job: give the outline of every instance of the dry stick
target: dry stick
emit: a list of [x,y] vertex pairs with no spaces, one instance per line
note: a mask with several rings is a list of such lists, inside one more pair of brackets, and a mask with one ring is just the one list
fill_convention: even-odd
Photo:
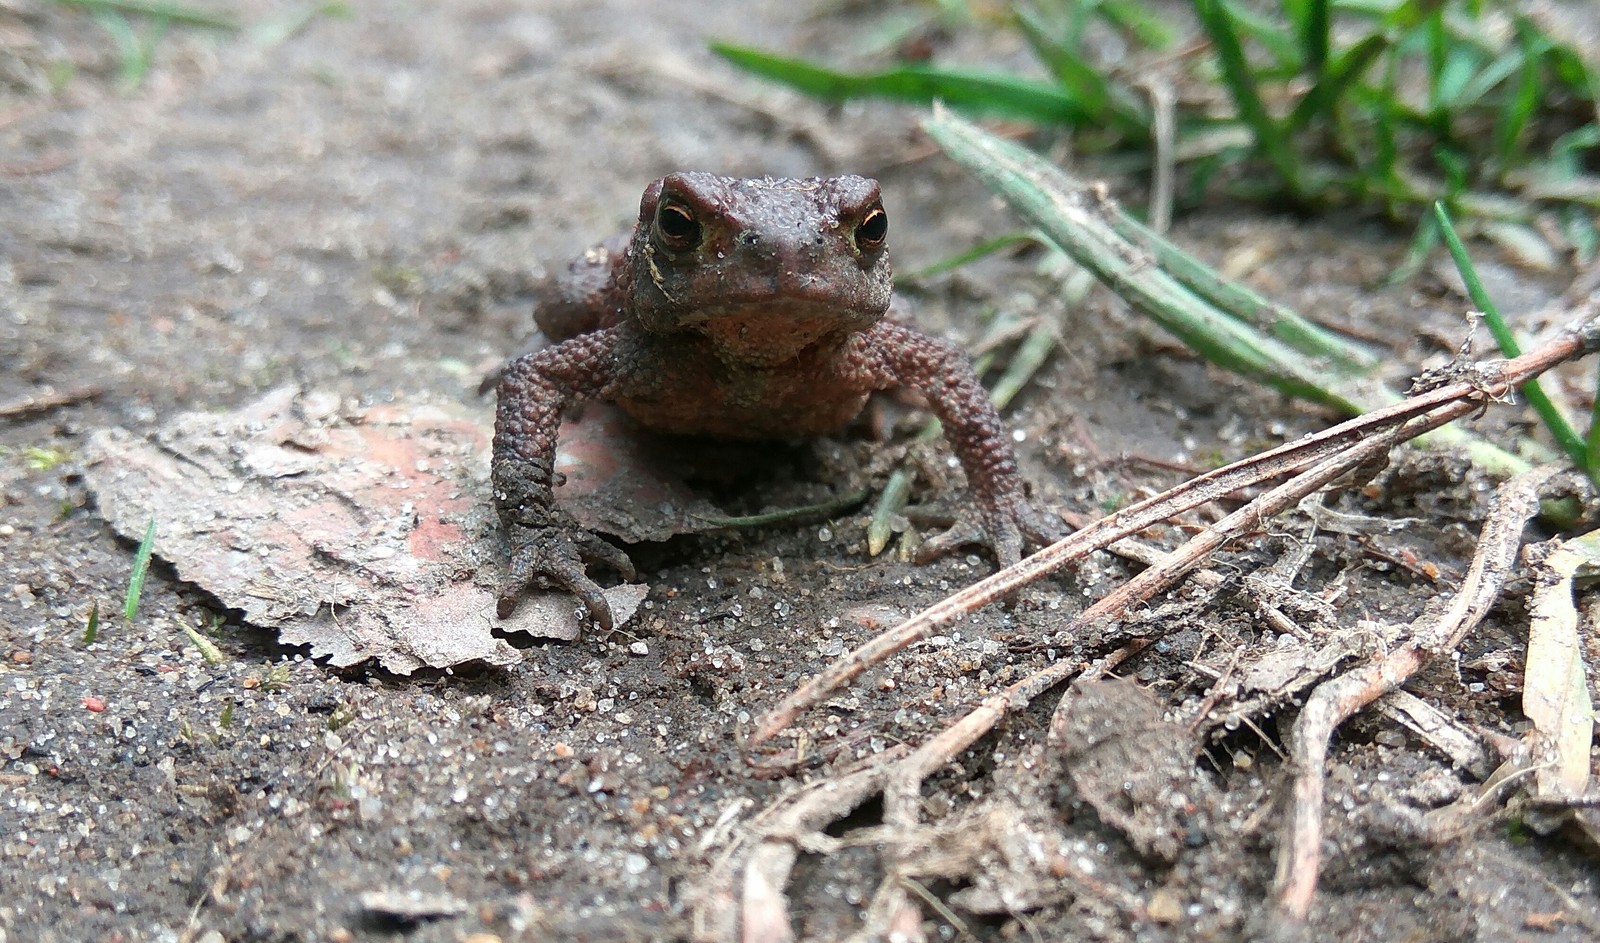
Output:
[[[1093,606],[1068,625],[1068,632],[1096,619],[1120,614],[1129,606],[1158,592],[1230,539],[1286,509],[1337,478],[1370,462],[1402,440],[1419,435],[1476,408],[1476,402],[1464,401],[1443,405],[1433,413],[1368,438],[1263,494],[1215,524]],[[1022,709],[1034,698],[1076,672],[1083,663],[1076,659],[1064,659],[1027,677],[990,698],[889,768],[883,786],[886,826],[913,828],[919,819],[921,785],[933,771],[943,766],[998,724],[1009,713]],[[752,855],[746,883],[746,915],[761,914],[759,937],[748,936],[752,924],[747,915],[747,939],[771,938],[778,921],[775,910],[783,900],[780,881],[786,878],[794,859],[794,849],[788,845],[774,846],[769,842]],[[1153,640],[1137,639],[1096,663],[1084,677],[1102,677]],[[1536,488],[1550,472],[1545,471],[1533,485],[1532,507],[1518,522],[1525,521],[1537,507]],[[1494,595],[1473,610],[1481,617]],[[1320,815],[1320,769],[1318,765],[1318,809]],[[1480,569],[1477,559],[1468,580]],[[1513,482],[1521,482],[1535,473],[1528,473]]]
[[[1476,408],[1475,402],[1461,401],[1438,408],[1434,413],[1386,430],[1343,451],[1261,495],[1205,530],[1073,619],[1063,630],[1070,634],[1099,619],[1119,616],[1129,607],[1164,589],[1232,538],[1255,527],[1343,475],[1372,461],[1401,441],[1420,435]],[[1035,697],[1075,673],[1081,661],[1066,658],[1032,674],[984,702],[896,764],[885,787],[885,821],[906,827],[916,823],[921,782],[998,724],[1006,714],[1024,708]],[[1084,676],[1084,680],[1096,680],[1155,640],[1136,639],[1096,663]]]
[[933,605],[840,658],[787,697],[759,720],[749,744],[760,744],[787,728],[801,713],[832,695],[866,670],[944,626],[1111,543],[1192,508],[1230,494],[1239,489],[1288,474],[1340,452],[1356,442],[1447,406],[1449,415],[1427,426],[1440,425],[1508,394],[1524,382],[1565,361],[1600,350],[1600,319],[1591,315],[1550,342],[1513,360],[1478,363],[1460,371],[1472,379],[1444,385],[1253,457],[1213,471],[1108,516],[1021,561]]
[[[832,822],[847,815],[870,797],[882,791],[887,767],[875,764],[838,779],[822,783],[812,792],[778,815],[762,841],[750,854],[745,864],[739,918],[739,939],[744,943],[785,943],[795,938],[788,916],[784,888],[798,855],[798,846]],[[729,939],[720,934],[712,938]]]
[[[738,855],[744,844],[756,843],[758,852],[763,846],[806,846],[810,851],[827,850],[824,846],[835,841],[820,832],[826,825],[846,815],[881,789],[887,765],[905,753],[905,746],[895,744],[865,766],[830,779],[816,781],[775,800],[741,828],[741,833],[708,869],[703,882],[693,882],[684,896],[689,901],[692,917],[691,938],[697,941],[732,941],[738,938],[742,912],[764,926],[772,926],[771,913],[786,914],[783,898],[763,894],[767,888],[782,888],[794,858],[792,853],[784,863],[781,853],[755,861],[757,854]],[[735,898],[735,885],[742,868],[746,875],[744,892]],[[749,874],[752,867],[761,873],[753,878]],[[754,901],[745,895],[754,892]]]
[[1557,470],[1549,466],[1523,473],[1498,488],[1463,586],[1442,614],[1427,613],[1412,624],[1409,641],[1383,658],[1319,685],[1307,701],[1294,727],[1293,763],[1296,770],[1292,812],[1285,825],[1285,836],[1275,881],[1278,917],[1297,924],[1308,918],[1320,868],[1325,763],[1332,731],[1358,710],[1404,683],[1430,657],[1456,648],[1466,633],[1480,622],[1498,596],[1520,545],[1523,527],[1538,510],[1538,490]]
[[[955,757],[995,727],[1008,714],[1025,709],[1032,700],[1084,668],[1083,659],[1064,659],[1037,671],[984,700],[979,706],[926,742],[890,768],[884,791],[885,824],[909,828],[917,824],[921,785],[931,773],[953,761]],[[1084,672],[1084,677],[1102,677],[1151,643],[1151,639],[1136,639],[1098,660]]]
[[1082,669],[1084,662],[1080,659],[1063,659],[1009,686],[1001,692],[987,698],[977,707],[919,747],[892,767],[884,791],[884,820],[887,825],[905,827],[917,825],[921,784],[931,773],[947,764],[995,726],[1009,713],[1024,709],[1033,699]]
[[58,392],[44,393],[26,396],[0,404],[0,419],[11,419],[30,415],[98,397],[105,391],[103,386],[89,385]]

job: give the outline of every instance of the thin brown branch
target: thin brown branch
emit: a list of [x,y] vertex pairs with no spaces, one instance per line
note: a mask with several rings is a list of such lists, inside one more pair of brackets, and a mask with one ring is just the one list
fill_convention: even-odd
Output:
[[[778,799],[738,830],[739,834],[709,868],[704,880],[696,883],[685,893],[692,915],[691,939],[724,943],[753,938],[768,943],[791,939],[784,888],[799,849],[818,850],[837,843],[821,831],[881,791],[891,765],[906,752],[898,745],[873,758],[870,764],[828,779],[819,780]],[[751,937],[751,930],[759,928],[762,935]],[[739,853],[748,846],[748,854]]]
[[1320,870],[1325,764],[1333,729],[1363,707],[1406,682],[1428,658],[1454,649],[1469,630],[1480,622],[1498,596],[1515,559],[1524,525],[1537,512],[1539,490],[1556,471],[1550,466],[1522,473],[1498,489],[1483,528],[1479,545],[1461,589],[1442,612],[1428,612],[1412,624],[1407,641],[1385,657],[1323,683],[1314,690],[1294,727],[1292,754],[1296,773],[1291,814],[1287,821],[1275,884],[1277,917],[1293,924],[1307,920]]
[[[750,742],[759,745],[788,727],[802,713],[846,686],[864,671],[947,625],[1039,578],[1066,567],[1095,551],[1173,516],[1244,488],[1300,471],[1381,435],[1384,447],[1411,438],[1509,395],[1516,387],[1556,365],[1600,348],[1600,319],[1591,315],[1542,347],[1512,360],[1480,363],[1455,372],[1470,379],[1450,383],[1204,475],[1110,515],[1019,562],[944,599],[847,654],[798,688],[759,720]],[[1138,577],[1074,621],[1077,625],[1148,595],[1198,561],[1200,545],[1188,556],[1174,556],[1158,576]],[[1223,520],[1233,529],[1263,519],[1251,503]],[[1341,462],[1318,466],[1315,477],[1330,480],[1347,470]],[[1310,493],[1286,486],[1273,493],[1282,495]],[[1377,455],[1376,445],[1364,455]]]
[[57,392],[40,393],[22,397],[0,404],[0,419],[13,419],[96,398],[104,392],[104,387],[96,385],[88,385]]
[[70,164],[74,158],[72,154],[61,151],[54,151],[32,159],[0,162],[0,175],[9,177],[43,175],[56,171]]

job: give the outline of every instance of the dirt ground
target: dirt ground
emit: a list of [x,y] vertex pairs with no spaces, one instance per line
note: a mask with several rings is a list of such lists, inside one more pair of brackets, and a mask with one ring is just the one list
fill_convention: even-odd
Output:
[[[646,182],[675,168],[783,176],[858,171],[884,180],[899,268],[913,270],[1015,224],[915,132],[914,115],[885,105],[831,110],[742,80],[704,52],[708,36],[843,58],[867,43],[884,14],[871,4],[502,0],[353,3],[350,17],[317,16],[287,37],[266,31],[304,6],[252,0],[225,6],[251,28],[235,36],[179,27],[160,41],[142,86],[123,92],[112,35],[83,10],[40,0],[0,0],[0,405],[62,393],[64,401],[0,418],[0,941],[631,940],[715,937],[727,904],[752,886],[720,882],[750,850],[740,838],[788,800],[925,738],[982,699],[1054,659],[1104,654],[1102,635],[1061,636],[1063,620],[1135,570],[1107,555],[900,655],[757,751],[743,746],[754,717],[844,651],[992,569],[987,558],[957,557],[921,567],[864,552],[863,514],[636,548],[651,593],[642,614],[619,635],[535,646],[519,666],[409,676],[330,668],[232,614],[158,561],[132,623],[119,615],[134,551],[104,524],[81,476],[85,437],[108,426],[146,433],[182,411],[235,408],[290,382],[366,405],[419,393],[480,408],[477,379],[529,331],[528,281],[627,221]],[[1216,724],[1202,708],[1238,659],[1296,644],[1228,591],[1198,597],[1180,589],[1141,616],[1164,636],[1116,671],[1138,684],[1073,687],[1052,729],[1062,685],[932,775],[922,790],[919,868],[890,890],[915,902],[901,939],[1241,940],[1261,936],[1292,771],[1280,754],[1297,709],[1294,696]],[[1364,714],[1341,730],[1330,752],[1323,877],[1307,940],[1591,940],[1600,935],[1600,875],[1589,845],[1532,831],[1494,800],[1448,834],[1424,826],[1424,813],[1478,793],[1482,782],[1387,716]],[[988,310],[1060,318],[1069,343],[1009,412],[1042,505],[1093,514],[1332,420],[1205,367],[1102,296],[1063,312],[1037,257],[1023,254],[933,280],[914,297],[929,328],[970,343]],[[1364,219],[1305,220],[1219,209],[1185,216],[1175,237],[1213,262],[1240,265],[1257,288],[1392,352],[1395,380],[1447,361],[1464,337],[1463,302],[1432,277],[1381,289],[1406,236]],[[1450,456],[1412,455],[1336,507],[1414,523],[1390,535],[1323,534],[1298,580],[1330,625],[1402,625],[1461,578],[1493,484]],[[873,798],[800,850],[786,893],[795,934],[837,940],[861,929],[885,884],[883,811]],[[1528,581],[1520,576],[1456,661],[1426,668],[1407,689],[1475,731],[1517,737]],[[863,434],[799,450],[797,478],[842,489],[882,475],[884,450]],[[1278,560],[1306,526],[1293,518],[1213,563],[1235,578]],[[1565,283],[1488,263],[1504,308],[1533,312]],[[793,501],[770,476],[729,498],[741,513]],[[918,493],[948,508],[960,491],[926,480]],[[199,629],[223,654],[211,664],[181,629]],[[1527,425],[1515,412],[1483,424],[1499,435]],[[803,742],[811,762],[772,760]],[[98,605],[98,639],[86,645],[85,620]],[[1137,180],[1112,180],[1114,191],[1137,200]],[[1115,719],[1117,751],[1093,734]],[[746,939],[782,931],[746,924]]]

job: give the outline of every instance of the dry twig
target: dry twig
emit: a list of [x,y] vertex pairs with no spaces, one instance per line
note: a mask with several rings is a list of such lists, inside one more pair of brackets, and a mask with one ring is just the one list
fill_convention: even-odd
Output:
[[1285,828],[1276,881],[1278,918],[1297,924],[1308,918],[1320,868],[1325,761],[1332,731],[1361,708],[1406,682],[1428,658],[1455,649],[1463,637],[1487,614],[1514,563],[1524,525],[1538,510],[1539,490],[1555,472],[1552,466],[1527,471],[1501,486],[1497,492],[1484,525],[1478,548],[1461,589],[1442,611],[1430,611],[1411,624],[1408,641],[1384,657],[1322,684],[1310,696],[1296,723],[1293,738],[1293,760],[1297,772],[1293,792],[1293,807]]
[[22,397],[0,404],[0,419],[10,419],[22,417],[96,398],[104,392],[104,387],[96,385],[88,385],[57,392],[40,393]]
[[[856,649],[788,697],[759,723],[752,742],[759,743],[782,731],[801,713],[873,666],[944,625],[1045,574],[1182,511],[1260,482],[1289,477],[1174,550],[1154,560],[1150,568],[1082,613],[1065,628],[1070,633],[1098,619],[1113,618],[1177,580],[1221,546],[1400,443],[1482,407],[1549,367],[1600,347],[1600,326],[1592,318],[1538,351],[1510,361],[1479,364],[1454,374],[1470,378],[1428,391],[1402,403],[1216,471],[1094,523],[1032,557],[950,597]],[[781,941],[793,938],[784,888],[800,849],[826,853],[840,843],[821,830],[878,792],[884,794],[884,826],[873,839],[884,846],[886,883],[875,900],[869,927],[910,925],[918,909],[900,881],[910,876],[905,859],[911,836],[921,833],[921,785],[931,773],[949,763],[1008,716],[1075,674],[1099,678],[1154,640],[1136,639],[1090,665],[1074,656],[1050,664],[993,695],[912,752],[826,782],[824,788],[770,810],[744,830],[753,845],[745,856],[730,852],[706,879],[696,911],[697,939]],[[1379,664],[1379,679],[1406,675],[1396,658],[1421,659],[1454,645],[1497,594],[1523,522],[1537,506],[1536,491],[1549,472],[1521,476],[1498,499],[1465,589],[1438,623],[1419,621],[1409,643]]]
[[1556,365],[1600,349],[1600,319],[1587,309],[1584,319],[1541,348],[1509,361],[1493,361],[1467,366],[1453,372],[1460,379],[1204,475],[1110,515],[1021,561],[943,600],[845,655],[797,689],[759,720],[750,742],[759,745],[788,727],[800,714],[845,686],[864,671],[954,621],[1050,573],[1065,568],[1098,549],[1176,515],[1244,488],[1309,469],[1301,478],[1268,492],[1266,504],[1251,503],[1218,523],[1221,531],[1203,533],[1158,566],[1131,581],[1078,617],[1073,627],[1104,617],[1159,590],[1191,568],[1218,545],[1264,518],[1268,507],[1284,507],[1399,442],[1406,441],[1507,396],[1520,385]]
[[[762,811],[744,830],[745,835],[716,862],[704,883],[694,892],[692,939],[723,941],[743,940],[758,943],[783,943],[794,938],[783,891],[800,849],[826,850],[837,843],[821,831],[881,791],[896,751],[889,751],[875,763],[841,776],[813,783]],[[754,841],[747,855],[737,854],[740,840]]]

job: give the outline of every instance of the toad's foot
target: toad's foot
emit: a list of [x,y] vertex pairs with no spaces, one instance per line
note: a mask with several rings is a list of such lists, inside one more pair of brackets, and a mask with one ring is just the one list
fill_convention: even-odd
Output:
[[1039,548],[1055,542],[1068,534],[1068,528],[1054,516],[1039,512],[1024,500],[1016,500],[986,513],[965,513],[947,530],[923,542],[917,550],[916,559],[920,564],[947,554],[962,546],[977,544],[989,547],[1002,568],[1019,563],[1024,548]]
[[612,612],[602,590],[587,574],[585,563],[599,563],[609,566],[631,581],[636,575],[633,564],[625,552],[570,522],[552,522],[539,525],[514,524],[507,528],[512,550],[510,570],[499,591],[497,614],[502,619],[509,617],[524,594],[534,588],[564,588],[580,598],[590,617],[605,631],[610,631],[614,624]]

